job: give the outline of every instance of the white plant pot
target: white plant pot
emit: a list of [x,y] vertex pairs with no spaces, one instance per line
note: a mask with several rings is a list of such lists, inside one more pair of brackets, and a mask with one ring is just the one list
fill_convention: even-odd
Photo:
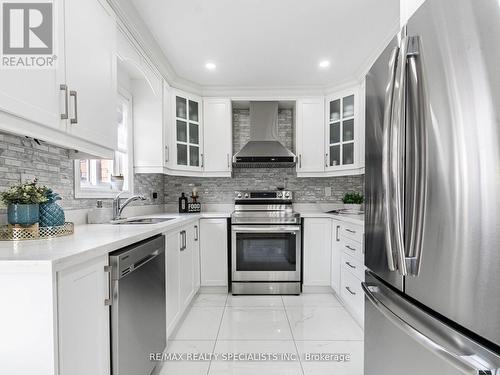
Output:
[[354,211],[361,211],[361,204],[344,204],[344,209],[346,209]]

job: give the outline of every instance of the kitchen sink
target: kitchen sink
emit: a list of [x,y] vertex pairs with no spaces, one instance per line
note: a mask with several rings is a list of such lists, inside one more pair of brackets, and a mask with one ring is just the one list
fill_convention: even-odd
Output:
[[122,219],[111,221],[112,224],[122,225],[125,224],[155,224],[165,222],[176,219],[174,218],[129,218],[127,219]]

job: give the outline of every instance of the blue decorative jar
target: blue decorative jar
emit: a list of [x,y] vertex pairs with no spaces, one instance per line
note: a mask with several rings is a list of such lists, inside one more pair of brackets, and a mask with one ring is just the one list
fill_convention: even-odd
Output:
[[29,226],[34,224],[39,221],[39,204],[9,204],[7,209],[8,217],[8,223],[14,225]]
[[39,223],[40,227],[45,227],[60,226],[64,225],[65,221],[65,215],[63,209],[55,201],[62,199],[59,195],[51,190],[48,190],[46,194],[47,202],[40,204],[39,209],[40,214],[39,217]]

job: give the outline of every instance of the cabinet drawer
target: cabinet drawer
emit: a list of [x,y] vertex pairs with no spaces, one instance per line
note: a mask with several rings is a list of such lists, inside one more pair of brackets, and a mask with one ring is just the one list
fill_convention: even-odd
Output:
[[341,236],[340,244],[342,251],[347,254],[353,257],[357,260],[362,263],[364,263],[364,260],[362,244],[360,243],[347,238],[342,238]]
[[340,228],[340,235],[341,239],[342,237],[350,239],[356,241],[360,243],[363,243],[363,228],[360,226],[354,224],[346,223],[342,223],[341,227]]
[[364,281],[364,267],[362,263],[358,260],[355,258],[345,253],[344,252],[341,256],[341,260],[342,268],[350,272],[357,278],[362,281],[363,279]]
[[341,275],[341,296],[347,308],[353,315],[358,321],[363,326],[364,306],[364,294],[361,285],[361,281],[355,277],[352,273],[342,268]]

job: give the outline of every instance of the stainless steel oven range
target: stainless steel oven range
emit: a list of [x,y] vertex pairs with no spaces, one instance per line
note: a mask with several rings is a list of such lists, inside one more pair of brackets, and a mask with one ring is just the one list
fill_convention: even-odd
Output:
[[300,294],[301,288],[301,226],[300,215],[294,212],[292,205],[293,193],[288,191],[235,192],[235,210],[231,217],[231,235],[232,241],[231,258],[232,294]]

